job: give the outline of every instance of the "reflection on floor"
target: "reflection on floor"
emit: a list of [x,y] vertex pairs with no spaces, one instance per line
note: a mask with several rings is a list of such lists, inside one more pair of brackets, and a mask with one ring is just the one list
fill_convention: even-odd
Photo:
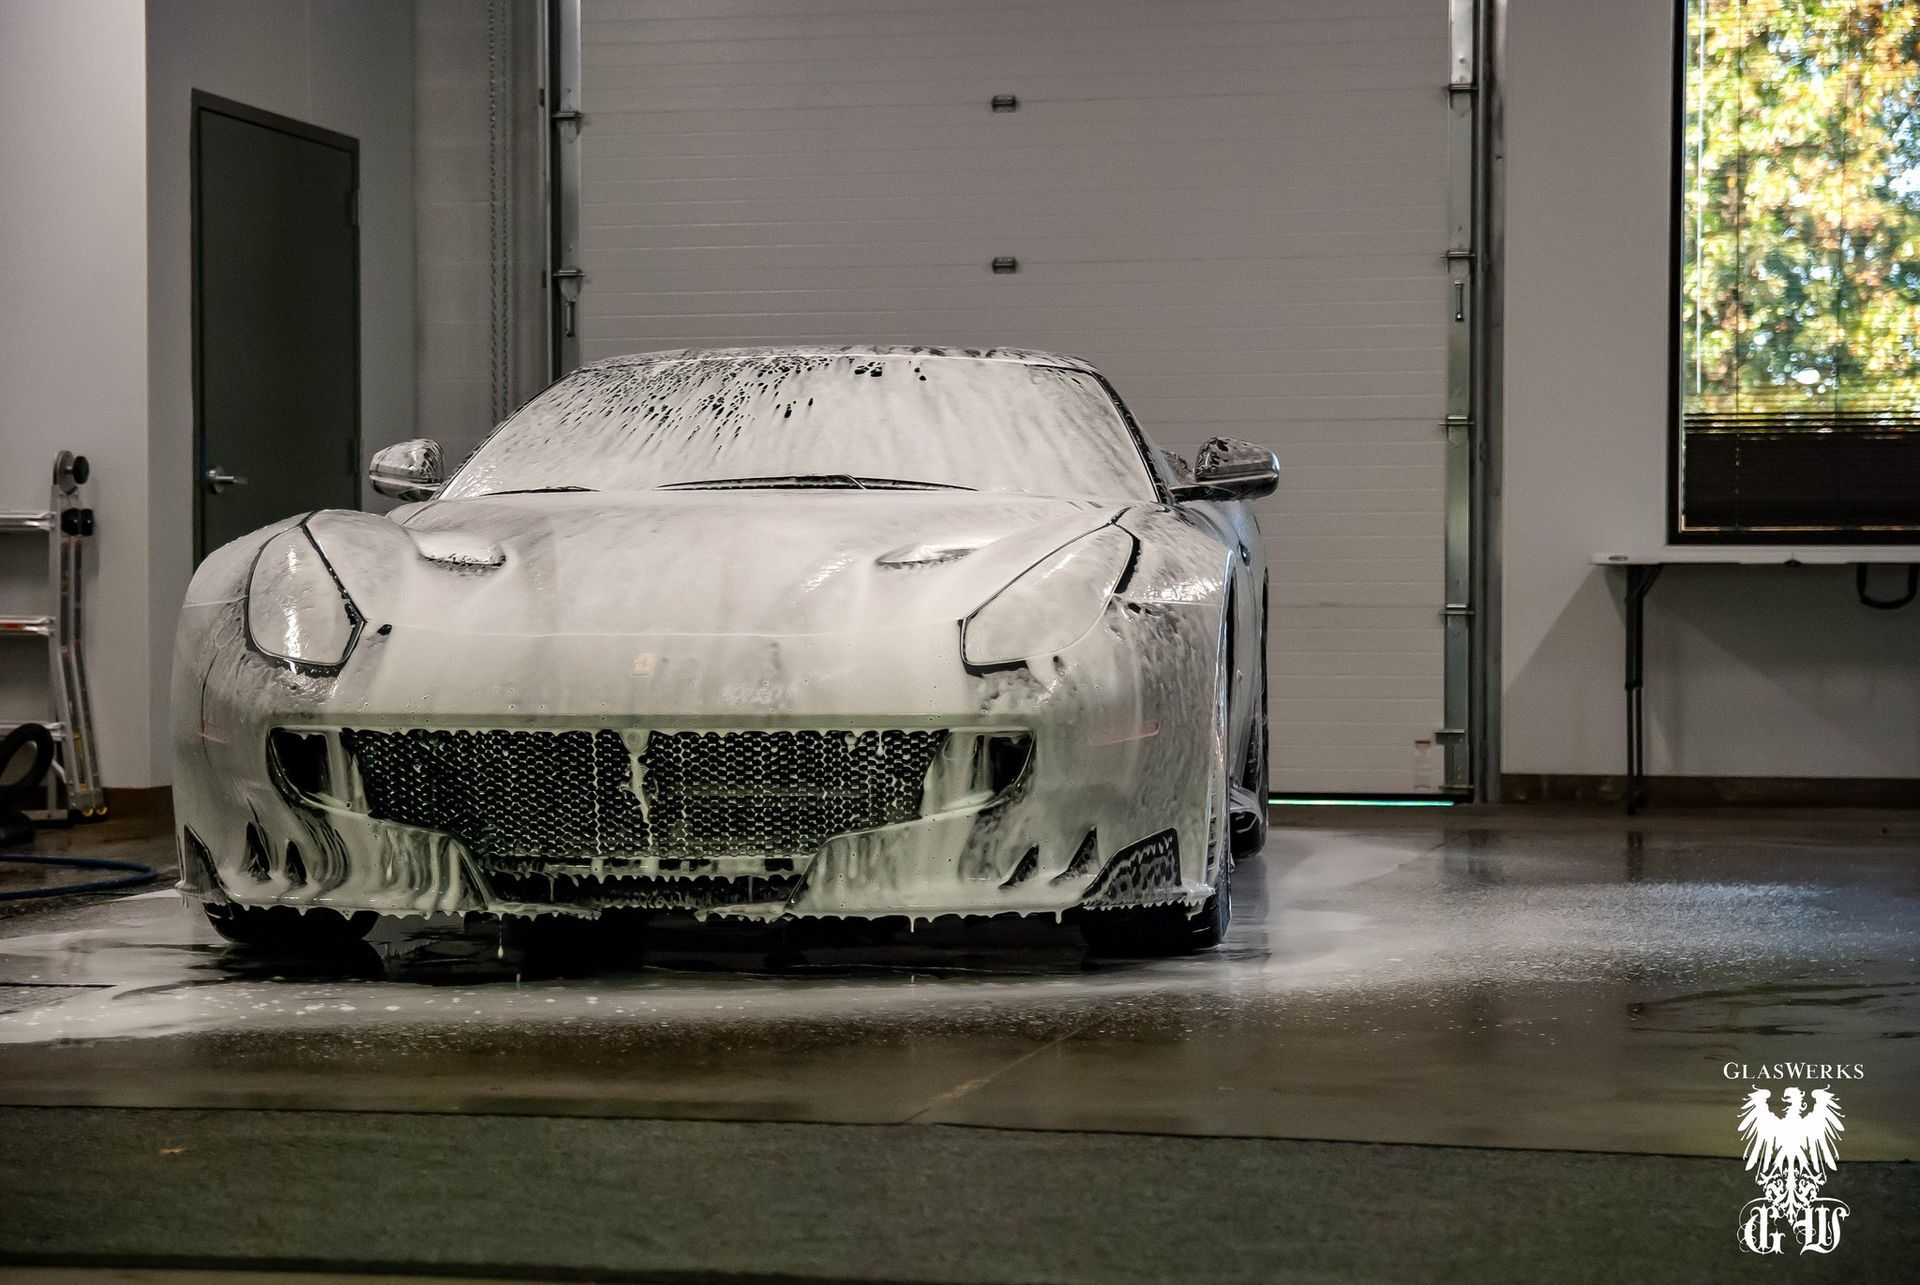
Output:
[[450,921],[387,924],[351,956],[292,964],[226,946],[170,891],[58,903],[0,920],[0,1103],[164,1108],[231,1107],[858,1124],[968,1125],[1035,1130],[1334,1140],[1727,1157],[1738,1155],[1737,1108],[1764,1068],[1783,1061],[1859,1065],[1861,1076],[1832,1081],[1846,1112],[1845,1162],[1920,1157],[1920,916],[1920,820],[1899,814],[1655,817],[1457,812],[1391,824],[1347,810],[1312,817],[1329,828],[1276,827],[1265,854],[1240,866],[1229,944],[1203,957],[1157,961],[1091,959],[1073,927],[1033,920],[900,932],[615,924],[587,933],[508,932]]
[[1737,837],[1622,830],[1605,817],[1580,829],[1275,829],[1268,850],[1236,873],[1236,919],[1228,946],[1197,959],[1091,960],[1074,928],[1038,920],[872,933],[816,924],[771,931],[688,924],[646,931],[631,923],[534,934],[419,920],[382,926],[365,948],[341,959],[287,963],[226,946],[170,891],[62,904],[0,924],[0,1100],[16,1103],[492,1110],[857,1122],[930,1122],[1710,1154],[1737,1152],[1729,1113],[1738,1096],[1722,1068],[1792,1060],[1863,1064],[1864,1079],[1844,1085],[1852,1158],[1920,1156],[1920,1042],[1890,1037],[1920,1028],[1916,848],[1912,828],[1779,826]]

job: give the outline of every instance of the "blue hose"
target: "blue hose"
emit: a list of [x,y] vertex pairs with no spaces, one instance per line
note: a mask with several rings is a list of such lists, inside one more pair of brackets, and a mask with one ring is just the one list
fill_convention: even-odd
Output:
[[0,892],[0,901],[14,901],[54,897],[76,893],[97,892],[142,885],[155,880],[159,875],[152,867],[132,862],[100,858],[39,856],[19,854],[0,854],[0,862],[8,862],[79,869],[97,869],[129,872],[118,877],[93,882],[52,886],[20,891]]

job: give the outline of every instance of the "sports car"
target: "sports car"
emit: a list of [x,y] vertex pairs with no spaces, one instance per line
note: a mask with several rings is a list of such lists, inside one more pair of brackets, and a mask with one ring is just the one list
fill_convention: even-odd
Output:
[[617,910],[758,919],[1073,916],[1103,949],[1169,953],[1213,946],[1227,929],[1234,857],[1257,847],[1266,827],[1265,556],[1248,500],[1274,489],[1278,465],[1265,448],[1214,438],[1190,465],[1152,445],[1109,383],[1085,361],[1029,351],[877,347],[678,351],[606,359],[566,375],[501,424],[450,478],[430,440],[379,451],[369,472],[374,489],[406,502],[387,514],[325,509],[284,520],[213,552],[193,576],[179,625],[171,694],[181,888],[228,938],[267,945],[351,937],[385,915],[594,916]]

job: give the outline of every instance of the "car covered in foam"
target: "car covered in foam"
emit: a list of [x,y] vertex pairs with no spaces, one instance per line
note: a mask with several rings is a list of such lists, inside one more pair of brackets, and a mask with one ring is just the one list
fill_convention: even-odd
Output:
[[175,789],[184,889],[230,937],[362,929],[377,915],[597,916],[613,910],[753,918],[1073,915],[1111,942],[1160,950],[1209,945],[1225,931],[1233,856],[1265,832],[1265,555],[1246,501],[1274,488],[1273,456],[1246,443],[1210,440],[1192,466],[1152,446],[1106,379],[1081,360],[1013,350],[787,348],[654,353],[602,361],[566,375],[506,421],[447,479],[433,442],[406,442],[375,457],[374,487],[408,502],[388,514],[327,510],[290,518],[213,552],[196,572],[181,615],[173,678]]

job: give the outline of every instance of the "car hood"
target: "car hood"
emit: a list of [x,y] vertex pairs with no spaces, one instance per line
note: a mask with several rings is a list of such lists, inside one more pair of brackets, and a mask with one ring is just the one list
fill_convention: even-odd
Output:
[[424,504],[395,520],[347,511],[315,514],[308,527],[369,623],[499,635],[602,634],[794,636],[868,632],[960,620],[1046,554],[1117,517],[1122,507],[1077,500],[964,492],[741,490],[499,495]]

